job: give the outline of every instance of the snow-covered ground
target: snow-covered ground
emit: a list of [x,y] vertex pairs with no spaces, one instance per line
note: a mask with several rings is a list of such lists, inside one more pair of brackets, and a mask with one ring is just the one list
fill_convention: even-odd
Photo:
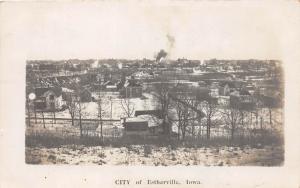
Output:
[[278,166],[283,164],[283,160],[284,152],[282,147],[278,146],[267,146],[260,148],[242,147],[213,147],[207,148],[203,147],[199,148],[185,148],[181,147],[177,148],[152,146],[145,147],[140,145],[133,145],[135,146],[117,148],[97,146],[89,147],[69,145],[58,148],[44,148],[36,147],[34,148],[26,147],[26,163],[33,164],[71,164],[76,165],[80,164],[109,165],[141,165],[158,166],[181,165],[220,166]]
[[[103,102],[102,105],[103,112],[104,110],[103,117],[105,119],[119,119],[122,117],[126,117],[126,113],[122,107],[121,103],[122,99],[117,96],[113,95],[108,96],[105,95],[101,97]],[[129,102],[133,107],[134,111],[139,110],[155,110],[157,105],[155,99],[153,95],[149,93],[143,93],[144,97],[140,98],[131,98],[130,97]],[[97,119],[98,113],[98,104],[95,102],[89,102],[85,103],[82,103],[82,118],[89,119]],[[67,109],[65,110],[60,112],[56,112],[55,114],[56,118],[71,118],[69,111]],[[54,113],[50,112],[44,112],[44,117],[48,118],[52,118]],[[37,113],[37,117],[40,118],[42,117],[42,113]],[[34,117],[33,111],[30,117]]]

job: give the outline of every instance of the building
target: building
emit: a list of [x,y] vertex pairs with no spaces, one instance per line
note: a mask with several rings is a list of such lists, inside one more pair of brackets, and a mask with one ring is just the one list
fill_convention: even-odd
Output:
[[148,115],[150,115],[155,116],[159,118],[162,118],[162,111],[160,110],[135,110],[135,116]]
[[231,93],[230,98],[230,106],[233,106],[231,107],[247,110],[251,110],[255,108],[255,101],[253,96],[246,90],[241,90],[241,91],[233,93]]
[[213,82],[210,86],[209,88],[210,92],[211,93],[209,93],[211,97],[216,98],[219,96],[219,83],[217,82]]
[[92,94],[89,89],[83,88],[81,89],[80,89],[79,93],[80,97],[80,101],[83,102],[91,102],[92,100]]
[[138,135],[142,136],[148,134],[149,132],[148,122],[145,120],[137,117],[134,117],[130,118],[124,118],[122,123],[124,128],[124,135]]
[[143,71],[139,71],[132,74],[132,75],[135,79],[142,80],[149,79],[153,79],[154,75],[153,77],[153,72],[151,75],[149,72]]
[[231,95],[230,94],[230,93],[241,90],[241,89],[245,83],[241,81],[228,81],[220,80],[219,94],[225,96]]
[[62,96],[62,88],[56,87],[50,87],[48,88],[35,88],[34,91],[36,98],[34,101],[34,105],[36,110],[48,111],[59,110],[61,109],[63,104],[64,104]]
[[219,90],[219,94],[222,96],[228,96],[232,90],[232,86],[230,87],[231,86],[227,83],[226,83],[222,85],[221,85]]
[[218,99],[218,104],[222,106],[228,106],[230,103],[230,96],[219,96]]
[[153,135],[157,135],[162,133],[163,131],[162,127],[163,119],[161,119],[157,117],[154,115],[140,115],[136,117],[126,118],[124,118],[122,123],[124,127],[124,135],[137,135],[142,136]]
[[103,86],[104,91],[116,92],[118,87],[118,83],[112,81],[108,81],[104,83]]
[[142,97],[142,85],[137,82],[136,80],[132,79],[130,80],[126,80],[125,84],[124,85],[120,90],[120,95],[124,98],[137,98]]
[[193,94],[196,98],[197,100],[202,101],[206,100],[210,97],[209,93],[210,95],[210,89],[209,91],[208,87],[199,87],[199,88],[192,90]]

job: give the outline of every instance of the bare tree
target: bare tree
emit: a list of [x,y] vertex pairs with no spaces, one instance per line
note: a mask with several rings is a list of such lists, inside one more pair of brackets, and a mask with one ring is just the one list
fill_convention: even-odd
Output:
[[132,116],[134,112],[134,104],[132,103],[130,98],[124,98],[122,99],[121,100],[121,106],[124,112],[127,117],[132,117]]
[[195,100],[185,92],[183,91],[177,91],[172,93],[172,102],[176,111],[177,118],[178,132],[178,141],[180,138],[180,132],[181,134],[181,139],[185,141],[186,134],[191,125],[192,132],[191,130],[191,133],[194,137],[194,125],[193,123],[196,118],[197,120],[195,109],[197,109],[197,101]]
[[263,95],[260,94],[260,92],[258,92],[254,94],[255,100],[254,115],[255,113],[255,128],[258,128],[258,125],[260,117],[258,116],[261,116],[263,114],[262,111],[264,103],[263,100]]
[[67,101],[67,106],[69,113],[71,117],[72,125],[73,127],[75,124],[75,120],[77,115],[78,115],[79,121],[80,137],[82,137],[82,121],[83,107],[81,103],[80,96],[76,94],[78,94],[78,92],[74,91],[76,92],[69,95],[70,96]]
[[211,128],[213,124],[213,121],[212,121],[218,110],[217,108],[217,104],[213,101],[213,98],[209,97],[203,102],[202,103],[202,108],[206,116],[206,131],[207,139],[210,139],[211,132]]
[[45,126],[45,120],[44,113],[45,112],[41,111],[42,115],[43,127],[43,128],[47,128]]
[[28,119],[28,125],[30,128],[31,124],[30,119],[31,121],[30,108],[29,101],[26,97],[26,104]]
[[53,118],[55,124],[56,122],[56,109],[55,102],[52,104],[54,104],[53,109]]
[[181,132],[182,140],[184,140],[185,136],[186,128],[188,123],[187,120],[187,116],[188,110],[186,106],[184,106],[180,100],[184,98],[179,95],[178,94],[174,100],[174,105],[176,112],[177,117],[178,133],[178,140],[180,140],[180,134]]
[[77,109],[76,100],[75,94],[72,94],[70,93],[67,98],[66,103],[68,111],[71,117],[72,125],[73,127],[74,125],[74,121]]
[[192,128],[192,135],[194,136],[195,133],[194,132],[195,130],[193,129],[197,126],[199,128],[198,131],[198,136],[201,136],[202,126],[203,126],[202,124],[202,120],[205,115],[203,111],[203,105],[200,104],[203,102],[201,98],[198,98],[196,95],[194,101],[192,104],[193,107],[195,112],[196,112],[196,125],[195,122]]
[[[178,115],[179,121],[181,125],[180,127],[181,129],[182,136],[182,140],[185,140],[186,134],[187,133],[190,126],[191,126],[192,131],[191,132],[192,136],[194,136],[194,124],[192,122],[195,120],[194,115],[195,117],[193,110],[188,106],[190,105],[185,104],[181,104],[179,108],[177,109],[175,109],[179,112]],[[192,100],[187,99],[186,102],[192,102]]]
[[98,116],[100,125],[100,129],[101,141],[103,141],[103,118],[105,114],[104,105],[105,107],[105,101],[103,96],[101,92],[99,92],[98,95],[97,103],[98,111]]
[[236,131],[240,118],[240,110],[237,108],[235,108],[229,105],[222,113],[223,113],[223,115],[225,122],[230,128],[231,140],[235,139],[234,138],[234,135]]
[[170,106],[170,98],[169,94],[170,94],[172,88],[170,84],[161,82],[155,86],[155,94],[158,104],[159,110],[160,108],[163,121],[162,126],[163,124],[163,133],[167,135],[170,135],[171,131],[171,126],[170,128],[168,117]]
[[82,131],[83,133],[82,124],[82,114],[83,108],[81,102],[80,97],[77,97],[76,104],[76,108],[78,112],[79,118],[79,123],[80,133],[80,137],[81,137],[83,136]]
[[265,96],[262,100],[263,100],[263,102],[266,108],[268,108],[269,114],[269,122],[272,127],[273,122],[272,121],[272,110],[277,107],[277,103],[275,98]]
[[81,97],[81,88],[78,83],[72,82],[71,85],[74,90],[74,92],[70,94],[69,94],[67,102],[68,111],[69,111],[72,121],[72,125],[74,125],[74,121],[77,113],[78,114],[79,120],[80,137],[82,137],[83,133],[82,123],[82,119],[84,107],[82,104]]
[[55,124],[56,122],[56,118],[55,109],[56,111],[55,106],[55,101],[52,101],[50,104],[50,110],[52,113],[53,114],[52,119],[52,126],[54,122]]
[[102,119],[103,113],[103,106],[101,97],[100,97],[97,102],[98,108],[98,115],[100,123],[100,127],[101,141],[103,141],[103,123]]

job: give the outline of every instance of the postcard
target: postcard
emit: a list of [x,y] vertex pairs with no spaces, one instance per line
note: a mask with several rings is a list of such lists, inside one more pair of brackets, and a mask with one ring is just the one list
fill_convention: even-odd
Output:
[[299,170],[300,165],[299,120],[300,100],[299,89],[300,1],[106,1],[67,1],[27,2],[1,2],[0,54],[1,62],[1,115],[0,122],[1,156],[0,187],[7,187],[155,187],[282,187],[300,187]]

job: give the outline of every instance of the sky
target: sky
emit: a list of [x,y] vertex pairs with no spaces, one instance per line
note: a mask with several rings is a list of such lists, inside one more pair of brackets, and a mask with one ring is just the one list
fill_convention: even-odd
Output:
[[289,9],[277,8],[283,4],[273,4],[245,1],[241,2],[231,1],[217,1],[213,2],[201,1],[176,1],[172,2],[166,1],[151,1],[130,1],[109,3],[108,1],[92,2],[36,3],[28,3],[17,6],[8,3],[1,7],[4,15],[10,15],[10,19],[4,20],[2,34],[7,42],[2,43],[9,46],[22,45],[28,59],[66,59],[115,58],[136,59],[147,58],[154,59],[156,53],[163,49],[168,52],[168,58],[173,59],[181,58],[196,59],[206,59],[210,58],[227,59],[280,59],[284,39],[283,35],[289,34],[285,30],[291,23],[287,23],[285,19]]

